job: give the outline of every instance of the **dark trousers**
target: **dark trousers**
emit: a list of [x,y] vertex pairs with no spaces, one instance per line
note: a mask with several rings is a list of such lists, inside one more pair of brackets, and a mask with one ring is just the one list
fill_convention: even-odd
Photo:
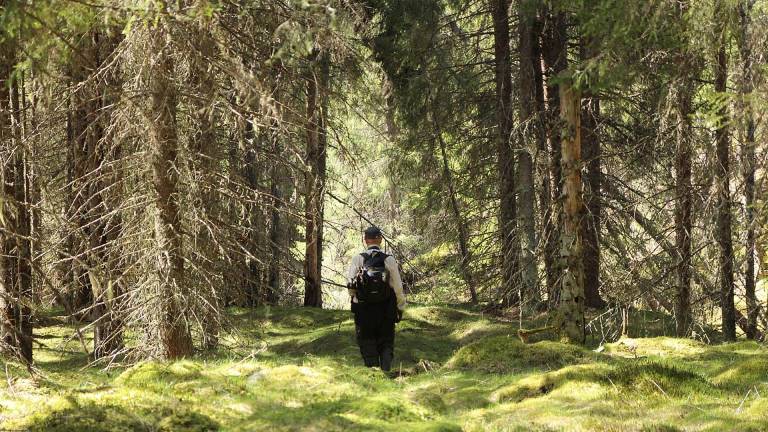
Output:
[[364,363],[368,367],[379,367],[384,371],[390,371],[394,354],[395,325],[396,307],[395,302],[387,302],[382,304],[359,304],[353,303],[352,307],[355,317],[356,338]]

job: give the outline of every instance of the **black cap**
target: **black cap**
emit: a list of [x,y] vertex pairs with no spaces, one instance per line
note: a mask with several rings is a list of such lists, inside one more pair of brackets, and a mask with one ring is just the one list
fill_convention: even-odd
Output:
[[371,226],[364,230],[364,238],[367,239],[373,239],[382,237],[382,233],[380,229],[379,228],[374,226]]

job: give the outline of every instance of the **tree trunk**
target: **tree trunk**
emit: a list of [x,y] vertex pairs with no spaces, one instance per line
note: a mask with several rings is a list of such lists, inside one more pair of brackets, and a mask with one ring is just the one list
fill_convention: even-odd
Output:
[[[249,203],[244,206],[247,232],[246,239],[247,248],[249,255],[245,260],[243,281],[245,286],[245,305],[249,307],[256,307],[261,303],[262,280],[262,265],[255,257],[259,255],[258,247],[265,243],[263,238],[264,222],[261,206],[254,203]],[[240,150],[243,155],[242,176],[249,189],[249,193],[260,193],[262,189],[262,178],[260,170],[257,140],[262,140],[264,136],[261,132],[257,135],[254,126],[253,119],[245,119],[243,138]]]
[[471,259],[468,240],[467,224],[463,217],[460,209],[453,176],[448,163],[448,158],[446,150],[446,145],[436,119],[432,114],[432,120],[434,124],[436,137],[440,146],[444,180],[447,184],[451,209],[457,229],[459,250],[460,254],[460,266],[462,277],[468,288],[471,303],[475,305],[478,301],[478,297],[470,266]]
[[306,176],[306,248],[304,268],[305,280],[305,289],[304,306],[322,307],[322,286],[321,282],[323,223],[325,182],[326,149],[327,139],[326,131],[329,75],[329,60],[327,54],[315,52],[310,69],[310,74],[307,80],[307,163],[309,170]]
[[[692,231],[693,227],[692,210],[692,161],[691,124],[690,120],[692,96],[694,90],[692,81],[689,75],[691,68],[688,60],[687,47],[682,45],[678,54],[677,65],[680,74],[675,84],[670,87],[676,110],[676,123],[675,186],[675,247],[673,256],[677,262],[676,273],[676,293],[674,307],[674,312],[676,323],[676,335],[680,337],[688,336],[691,330],[692,318],[690,298],[691,290],[692,260]],[[678,7],[678,15],[683,23],[687,7],[687,3],[681,3]]]
[[160,303],[157,319],[161,357],[171,359],[189,355],[193,350],[191,337],[185,320],[186,312],[184,305],[187,300],[180,216],[177,198],[178,175],[177,162],[178,140],[176,120],[177,102],[177,91],[173,82],[174,66],[170,48],[170,37],[164,23],[160,22],[156,27],[149,29],[152,49],[149,54],[155,56],[147,72],[150,94],[150,118],[154,120],[149,129],[149,138],[151,149],[152,182],[154,187],[156,212],[155,221],[155,238],[157,250],[157,293]]
[[[97,172],[102,167],[101,178],[94,180],[94,193],[97,197],[93,210],[95,221],[95,233],[91,236],[92,266],[100,270],[95,276],[100,278],[99,290],[94,292],[95,305],[94,318],[94,357],[99,358],[115,355],[124,349],[123,326],[121,314],[122,296],[123,291],[119,278],[123,264],[122,249],[117,243],[122,227],[122,220],[117,210],[123,197],[120,168],[118,164],[122,155],[120,144],[114,141],[111,125],[113,108],[118,101],[121,84],[118,71],[113,68],[105,73],[103,87],[99,93],[99,115],[98,122],[102,138],[94,144],[93,169]],[[122,37],[117,28],[111,28],[108,34],[96,34],[95,44],[98,48],[100,65],[114,53]]]
[[522,301],[528,304],[529,309],[536,309],[541,301],[538,285],[538,272],[535,252],[537,247],[536,243],[534,211],[534,187],[532,151],[540,147],[542,141],[539,106],[537,98],[537,76],[540,66],[538,43],[539,35],[537,31],[535,11],[530,3],[521,2],[519,6],[519,42],[518,46],[520,62],[519,87],[521,131],[520,136],[521,151],[518,156],[519,220],[521,239]]
[[[273,161],[269,170],[271,202],[269,233],[269,244],[270,252],[268,272],[268,290],[266,298],[267,303],[273,305],[278,305],[281,287],[282,260],[284,239],[285,238],[281,211],[283,204],[283,197],[281,185],[284,181],[281,164],[277,161]],[[274,157],[280,160],[283,156],[283,149],[277,129],[278,125],[273,123],[273,128],[270,132],[271,145]]]
[[585,339],[584,304],[584,277],[582,227],[583,204],[581,170],[582,161],[581,156],[580,98],[578,91],[567,85],[560,85],[561,110],[563,123],[562,136],[562,153],[563,197],[562,212],[563,228],[561,238],[560,259],[563,272],[559,306],[558,323],[561,337],[571,343],[583,343]]
[[[715,132],[716,136],[716,161],[715,171],[716,175],[717,209],[716,238],[719,250],[719,276],[721,300],[722,322],[722,329],[725,340],[735,340],[735,320],[733,265],[733,255],[731,217],[730,170],[729,162],[730,152],[730,140],[728,126],[728,108],[724,101],[719,110],[719,124]],[[725,95],[727,79],[727,66],[725,29],[723,28],[718,36],[719,42],[715,67],[715,91]],[[715,19],[720,20],[722,15],[716,14]]]
[[745,217],[746,233],[745,256],[746,263],[745,276],[745,294],[747,306],[747,318],[748,322],[746,336],[750,339],[755,339],[757,331],[758,305],[756,296],[755,263],[756,224],[755,215],[755,177],[756,163],[755,140],[756,125],[752,106],[751,97],[754,90],[754,77],[752,60],[751,33],[751,11],[754,0],[742,0],[739,4],[740,32],[739,39],[739,46],[742,62],[742,82],[740,88],[740,95],[744,125],[744,140],[741,151],[745,189]]
[[[600,293],[600,241],[601,219],[601,185],[602,181],[601,162],[601,145],[598,127],[598,120],[600,113],[600,101],[598,95],[593,93],[589,85],[585,91],[581,109],[582,147],[582,157],[586,165],[585,192],[585,212],[582,225],[584,246],[584,262],[585,306],[595,308],[602,308],[607,306]],[[587,38],[581,45],[581,59],[585,62],[597,55],[594,40]],[[593,83],[599,77],[589,76],[589,84]]]
[[75,273],[75,293],[73,297],[73,312],[89,309],[88,315],[94,322],[94,357],[101,358],[119,352],[123,347],[122,323],[117,315],[118,284],[114,283],[116,262],[120,261],[120,253],[114,253],[115,241],[121,228],[119,218],[114,212],[117,202],[106,195],[115,193],[117,177],[113,167],[119,152],[115,149],[111,134],[105,133],[110,127],[112,108],[117,100],[116,93],[118,85],[116,75],[113,71],[106,71],[102,77],[94,77],[93,72],[103,67],[103,61],[110,56],[118,43],[117,36],[111,36],[92,29],[81,39],[79,55],[71,64],[71,78],[74,91],[71,96],[71,135],[70,148],[72,176],[69,184],[72,202],[68,210],[70,224],[74,225],[68,244],[70,248],[71,266]]
[[31,260],[29,244],[29,208],[26,202],[27,183],[24,149],[20,133],[20,102],[18,84],[10,81],[15,62],[15,44],[12,38],[0,31],[0,157],[2,161],[2,193],[6,197],[0,205],[0,245],[2,249],[0,260],[0,308],[2,312],[2,319],[0,323],[0,335],[5,346],[12,354],[28,363],[32,363],[32,331],[30,303],[31,299]]
[[67,282],[73,284],[66,289],[70,294],[70,305],[75,319],[83,319],[93,304],[93,289],[90,282],[86,255],[92,226],[87,219],[89,215],[88,208],[91,204],[89,195],[88,175],[91,169],[88,165],[89,159],[89,151],[102,136],[96,122],[99,107],[95,95],[95,84],[86,84],[91,72],[98,66],[97,51],[94,43],[95,33],[90,32],[83,36],[79,45],[79,55],[73,57],[70,67],[70,78],[73,89],[70,101],[71,106],[69,119],[70,123],[69,159],[70,181],[68,188],[70,195],[66,215],[68,224],[71,228],[67,234],[69,276]]
[[504,304],[509,305],[519,302],[519,244],[516,223],[515,170],[514,157],[510,140],[513,127],[512,91],[509,24],[508,10],[510,5],[509,0],[492,0],[492,14],[494,29],[495,76],[497,135],[497,159],[499,178],[500,209],[498,219],[501,236],[502,270],[501,292]]
[[675,255],[677,263],[676,274],[676,296],[675,305],[676,335],[682,337],[689,335],[692,320],[690,299],[691,285],[692,255],[692,239],[691,235],[693,227],[692,210],[692,190],[691,185],[692,165],[691,124],[690,124],[692,84],[686,77],[681,77],[682,82],[678,83],[675,91],[677,116],[675,171],[676,175],[675,226]]
[[[217,168],[216,141],[212,105],[216,93],[215,82],[209,64],[213,60],[214,42],[210,39],[210,27],[201,23],[199,27],[194,29],[196,33],[195,42],[197,51],[193,55],[190,77],[195,93],[192,103],[192,124],[193,132],[189,140],[191,159],[191,170],[196,181],[199,217],[194,223],[195,228],[194,232],[195,252],[200,255],[203,268],[209,267],[210,274],[216,274],[220,262],[210,229],[218,223],[217,206],[219,199],[215,191],[215,172]],[[203,286],[201,295],[205,300],[199,307],[202,311],[202,347],[207,350],[214,349],[218,346],[221,315],[221,302],[218,286]]]
[[546,236],[543,250],[544,257],[549,308],[555,308],[559,300],[559,291],[563,270],[559,266],[558,248],[560,243],[562,224],[559,210],[562,189],[561,180],[561,148],[560,125],[560,94],[558,86],[555,82],[556,78],[567,66],[567,42],[566,21],[564,13],[547,10],[544,15],[544,30],[542,34],[542,57],[545,69],[546,85],[544,89],[547,109],[546,121],[547,141],[549,164],[549,176],[552,183],[549,185],[550,197],[550,215],[544,223]]

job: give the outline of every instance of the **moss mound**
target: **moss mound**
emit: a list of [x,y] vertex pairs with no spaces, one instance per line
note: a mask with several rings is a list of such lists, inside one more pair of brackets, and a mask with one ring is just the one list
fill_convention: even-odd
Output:
[[145,431],[149,432],[155,430],[152,426],[118,406],[83,405],[83,406],[76,405],[70,408],[55,411],[33,422],[29,427],[29,431],[52,432],[124,432]]
[[309,310],[306,308],[301,308],[281,309],[273,308],[270,312],[264,315],[264,318],[286,327],[295,328],[316,328],[319,326],[329,325],[338,321],[344,317],[348,317],[349,311],[344,311],[326,310],[313,308]]
[[712,379],[715,384],[727,387],[749,388],[759,383],[768,383],[768,358],[761,356],[753,356],[755,357],[740,360],[727,365],[722,372]]
[[214,421],[208,417],[199,413],[192,411],[178,411],[162,419],[157,426],[157,432],[206,432],[219,430],[219,425]]
[[170,363],[150,361],[140,363],[124,371],[116,380],[118,384],[139,386],[150,385],[155,385],[165,383],[175,383],[183,381],[193,380],[201,377],[202,366],[190,360],[182,360],[176,362]]
[[389,422],[409,422],[423,420],[423,414],[416,410],[416,406],[401,400],[388,397],[378,396],[374,396],[357,401],[352,404],[352,412],[362,415],[368,418],[372,418]]
[[623,387],[632,391],[648,394],[660,394],[679,397],[694,393],[711,394],[718,389],[703,376],[689,369],[664,361],[643,359],[639,361],[626,362],[614,368],[608,376],[615,385]]
[[702,353],[706,351],[708,347],[705,343],[690,339],[666,337],[656,337],[652,338],[624,338],[614,343],[605,344],[606,352],[615,355],[627,357],[661,356],[668,357],[681,357],[694,355]]
[[436,326],[442,326],[450,324],[454,324],[458,321],[473,317],[470,313],[465,311],[453,308],[437,306],[427,306],[408,309],[405,319],[420,321]]
[[641,430],[641,432],[679,432],[682,430],[672,425],[662,424],[657,425],[652,425],[644,426]]
[[605,364],[585,364],[565,367],[557,371],[532,375],[521,379],[513,384],[502,387],[494,392],[489,398],[491,402],[519,402],[525,399],[538,397],[546,395],[565,385],[572,384],[577,385],[583,392],[587,388],[586,383],[596,384],[599,388],[611,385],[608,379],[612,366]]
[[550,341],[543,341],[532,344],[523,344],[514,335],[491,337],[477,341],[459,349],[446,365],[450,368],[463,369],[471,369],[491,373],[513,373],[528,369],[557,369],[567,365],[582,363],[586,361],[597,359],[597,355],[581,347]]

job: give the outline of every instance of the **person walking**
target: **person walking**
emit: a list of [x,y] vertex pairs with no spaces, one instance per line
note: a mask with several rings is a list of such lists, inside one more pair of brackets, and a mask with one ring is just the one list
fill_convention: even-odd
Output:
[[395,324],[400,321],[406,304],[406,300],[397,261],[381,249],[383,237],[381,230],[374,225],[364,230],[364,239],[366,250],[352,258],[347,275],[349,294],[351,298],[351,309],[354,315],[357,342],[365,365],[369,367],[379,367],[384,371],[390,371],[394,355]]

